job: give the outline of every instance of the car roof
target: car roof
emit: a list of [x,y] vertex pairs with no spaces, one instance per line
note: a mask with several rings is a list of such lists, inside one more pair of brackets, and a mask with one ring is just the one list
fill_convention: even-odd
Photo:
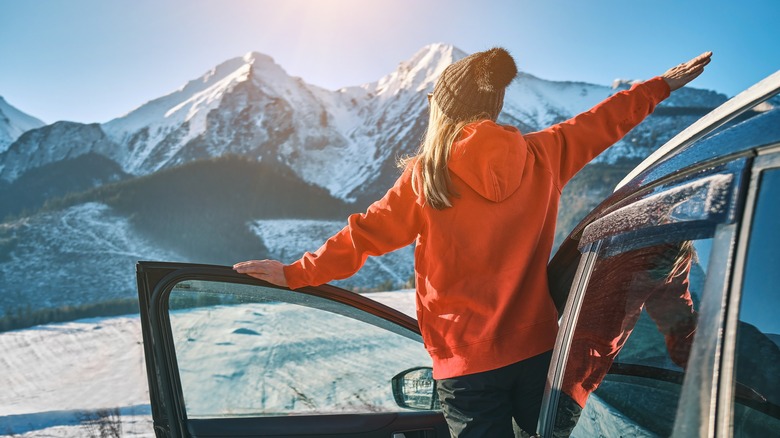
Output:
[[[663,162],[679,154],[683,151],[693,149],[707,149],[709,145],[708,136],[716,130],[733,121],[740,121],[773,109],[771,104],[761,108],[762,103],[776,95],[780,92],[780,69],[761,81],[755,84],[721,105],[682,131],[650,155],[627,175],[615,188],[616,192],[630,183],[647,183],[646,178],[637,180],[639,176]],[[740,131],[740,137],[744,140],[733,144],[733,149],[728,151],[722,150],[722,156],[762,146],[762,141],[772,141],[765,138],[755,138],[751,131],[761,131],[749,126],[756,121],[751,121],[745,126],[728,127]],[[698,157],[707,157],[697,154],[690,154],[691,158]],[[692,161],[689,165],[696,163]]]

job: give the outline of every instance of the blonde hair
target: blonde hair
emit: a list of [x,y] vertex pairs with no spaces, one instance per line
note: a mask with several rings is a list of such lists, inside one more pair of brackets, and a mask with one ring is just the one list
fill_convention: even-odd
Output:
[[683,242],[679,247],[679,251],[674,260],[673,265],[666,279],[667,283],[671,282],[673,278],[683,275],[687,275],[691,268],[691,265],[698,262],[698,257],[692,241],[688,240]]
[[455,121],[446,115],[436,103],[435,99],[431,99],[429,107],[429,122],[424,138],[415,156],[404,158],[399,162],[399,166],[404,168],[413,163],[412,176],[412,184],[415,194],[424,196],[426,203],[437,210],[441,210],[452,206],[451,197],[459,196],[452,188],[448,166],[452,145],[458,138],[463,128],[469,124],[486,119],[493,119],[486,113],[481,113],[464,120]]

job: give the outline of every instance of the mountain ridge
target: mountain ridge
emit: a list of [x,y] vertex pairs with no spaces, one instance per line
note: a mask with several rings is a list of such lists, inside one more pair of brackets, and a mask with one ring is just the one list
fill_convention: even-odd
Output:
[[[86,142],[61,144],[46,143],[46,149],[65,152],[36,155],[34,142],[29,141],[0,154],[0,178],[11,181],[30,169],[58,159],[94,152],[113,160],[129,175],[142,175],[197,159],[213,157],[228,153],[245,155],[253,159],[276,161],[291,168],[305,181],[324,187],[333,195],[347,201],[365,200],[377,195],[379,187],[387,187],[394,173],[387,163],[415,152],[426,122],[427,103],[424,96],[433,86],[438,75],[447,65],[467,55],[452,45],[438,43],[425,46],[391,72],[374,82],[331,90],[308,84],[303,79],[291,76],[269,56],[256,52],[229,59],[171,93],[152,100],[122,116],[100,125],[105,141],[100,144]],[[538,78],[525,71],[508,88],[504,111],[498,121],[516,125],[523,131],[537,130],[566,119],[596,104],[621,88],[572,81],[554,82]],[[711,108],[726,100],[724,95],[704,90],[681,90],[660,106],[691,106]],[[71,131],[94,131],[93,123],[87,128],[71,125]],[[624,142],[622,146],[624,154],[632,146]],[[629,151],[629,155],[638,156],[646,153]],[[55,130],[48,125],[40,129]]]
[[[398,177],[397,159],[415,153],[427,126],[427,95],[442,69],[467,54],[448,44],[433,44],[423,48],[378,81],[332,90],[306,84],[302,78],[290,76],[270,57],[254,52],[225,61],[174,91],[104,124],[59,122],[26,131],[0,155],[0,188],[7,218],[0,226],[0,282],[4,289],[0,309],[68,305],[102,299],[125,299],[134,296],[133,260],[153,259],[230,264],[248,258],[267,257],[293,261],[306,250],[314,250],[344,223],[348,214],[362,211],[373,201],[380,198]],[[688,98],[668,99],[647,119],[573,178],[563,190],[555,242],[559,242],[586,212],[604,198],[632,166],[726,97],[706,90],[689,89]],[[509,87],[499,121],[529,132],[565,120],[624,88],[570,81],[552,82],[523,72]],[[355,290],[408,284],[414,260],[410,247],[369,262],[356,276],[340,284]],[[47,272],[38,272],[35,266],[48,266]]]

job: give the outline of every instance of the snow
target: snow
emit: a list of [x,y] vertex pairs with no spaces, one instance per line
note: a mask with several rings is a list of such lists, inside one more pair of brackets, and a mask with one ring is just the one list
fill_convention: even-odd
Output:
[[577,82],[556,82],[541,79],[527,73],[520,73],[508,88],[505,95],[504,112],[531,125],[538,130],[571,117],[594,106],[617,91],[611,87]]
[[0,95],[0,154],[6,151],[13,142],[26,131],[43,126],[44,122],[21,111],[11,105]]
[[[128,173],[151,172],[158,170],[190,140],[206,131],[206,118],[210,110],[217,108],[223,95],[237,83],[247,80],[251,64],[238,62],[244,60],[238,57],[221,64],[198,80],[193,80],[177,91],[168,95],[154,100],[126,115],[108,122],[101,127],[115,143],[124,144],[134,133],[146,129],[149,136],[139,151],[130,151],[129,155],[118,160]],[[150,164],[148,160],[159,144],[169,136],[177,134],[176,142],[165,151],[164,158]],[[186,123],[185,133],[176,133]]]
[[[303,98],[298,80],[287,75],[285,71],[268,56],[255,52],[251,52],[242,57],[234,58],[219,65],[199,78],[189,82],[177,91],[149,102],[121,117],[111,120],[101,126],[111,140],[126,147],[115,158],[128,173],[140,174],[153,172],[171,163],[172,158],[190,141],[207,132],[209,113],[221,108],[225,96],[241,83],[262,78],[260,89],[272,96],[290,96],[291,101],[302,108],[314,107],[310,98]],[[134,136],[145,131],[147,136],[140,142],[134,143]],[[140,144],[138,150],[134,149],[136,144]]]
[[[0,434],[12,432],[17,434],[35,431],[43,433],[43,429],[56,428],[48,432],[55,436],[78,436],[78,429],[72,434],[60,427],[78,424],[77,418],[79,411],[121,407],[123,416],[128,416],[128,423],[139,420],[138,415],[150,415],[148,392],[139,317],[127,317],[92,319],[41,326],[31,329],[0,333],[0,388]],[[154,436],[148,428],[146,436]]]
[[[101,125],[109,140],[96,144],[74,140],[46,146],[50,149],[64,149],[60,154],[35,152],[33,145],[28,145],[11,160],[0,155],[0,167],[6,179],[62,156],[75,156],[92,151],[103,154],[120,164],[126,173],[141,175],[194,160],[236,153],[257,159],[271,158],[289,166],[305,181],[327,189],[332,195],[349,202],[355,201],[354,193],[382,179],[388,163],[415,151],[422,133],[411,131],[421,129],[427,110],[424,94],[431,90],[440,73],[453,62],[468,55],[451,45],[438,43],[426,46],[378,81],[332,91],[305,83],[302,79],[290,76],[268,56],[254,52],[227,61],[170,94],[151,101],[120,117]],[[541,129],[588,109],[616,91],[613,87],[575,82],[552,82],[522,72],[507,89],[503,119],[533,130]],[[672,116],[684,122],[673,126],[648,127],[629,141],[622,141],[595,160],[611,163],[622,157],[642,158],[659,142],[665,141],[664,132],[673,133],[690,123],[687,116]],[[684,88],[665,101],[661,106],[713,107],[725,99],[720,94]]]
[[[119,317],[88,319],[65,323],[44,325],[30,329],[0,333],[0,388],[0,436],[35,437],[51,436],[62,437],[84,437],[84,430],[78,421],[79,412],[119,407],[125,436],[153,437],[140,320],[137,315]],[[204,310],[176,311],[175,323],[179,334],[190,333],[206,322],[212,328],[186,354],[202,355],[214,362],[202,362],[202,366],[227,366],[239,368],[245,363],[251,363],[252,350],[238,351],[229,356],[216,354],[218,347],[207,343],[219,337],[231,336],[237,341],[258,340],[257,336],[231,334],[242,326],[262,331],[264,342],[282,342],[291,336],[275,326],[253,326],[262,322],[262,318],[283,318],[285,311],[269,312],[268,304],[252,307],[226,307],[213,315],[222,327],[202,318]],[[414,315],[414,290],[374,293],[367,296],[409,314]],[[289,323],[287,329],[307,332],[310,323],[316,325],[316,319],[302,324]],[[412,353],[423,360],[428,357],[424,351]],[[309,379],[318,384],[316,376],[308,375]],[[364,361],[376,367],[369,359]],[[245,318],[258,318],[254,322]],[[347,353],[345,357],[356,357]]]
[[108,205],[92,202],[73,206],[61,211],[44,213],[14,221],[0,224],[0,242],[9,243],[13,248],[0,266],[0,282],[3,286],[0,295],[0,315],[14,310],[16,303],[36,303],[36,308],[52,308],[104,301],[114,298],[136,297],[134,271],[135,264],[138,259],[183,260],[175,252],[163,249],[136,233],[127,218],[115,213]]
[[125,115],[107,122],[103,126],[106,132],[115,135],[125,132],[131,132],[156,123],[159,119],[164,118],[171,108],[213,87],[227,78],[235,75],[236,71],[241,69],[245,63],[241,58],[234,58],[217,66],[197,79],[190,81],[174,92],[146,103]]
[[724,213],[724,209],[729,205],[727,196],[734,178],[733,174],[716,174],[676,186],[647,197],[628,206],[612,212],[595,221],[585,229],[580,245],[594,241],[609,235],[645,227],[662,225],[671,223],[702,220],[709,219],[716,215]]
[[[392,151],[378,149],[385,137],[404,138],[412,122],[426,110],[419,94],[431,89],[440,72],[453,61],[466,55],[453,47],[442,44],[434,44],[423,48],[408,61],[401,63],[395,71],[373,83],[331,91],[307,84],[298,78],[290,77],[266,55],[251,53],[224,63],[200,78],[189,83],[176,92],[152,101],[124,116],[101,125],[111,140],[122,146],[113,158],[129,173],[138,174],[148,173],[178,162],[174,159],[188,142],[208,132],[207,116],[214,110],[237,113],[242,109],[226,106],[225,98],[238,84],[251,80],[263,95],[251,102],[258,107],[284,102],[291,112],[284,120],[292,125],[292,134],[276,145],[283,159],[306,181],[328,189],[334,196],[350,201],[349,193],[376,177]],[[224,148],[207,151],[212,157],[228,153],[246,153],[260,157],[259,145],[241,144],[238,150]],[[264,126],[265,115],[261,111],[254,122],[258,138],[268,141],[275,135]],[[389,132],[376,128],[380,120],[395,120],[399,125]]]
[[347,224],[343,221],[302,220],[258,220],[251,224],[250,228],[263,242],[268,251],[280,260],[293,261],[307,251],[312,251],[316,249],[312,247],[317,239],[321,240],[320,244],[324,243],[326,238],[336,233]]
[[570,437],[575,438],[608,437],[619,437],[654,438],[658,436],[642,427],[619,411],[611,407],[595,394],[591,394]]
[[466,54],[453,46],[439,43],[426,46],[421,49],[411,58],[407,61],[400,63],[396,70],[390,74],[385,76],[378,81],[364,86],[370,92],[380,97],[388,98],[396,95],[405,90],[420,92],[431,90],[441,72],[452,63],[466,56]]

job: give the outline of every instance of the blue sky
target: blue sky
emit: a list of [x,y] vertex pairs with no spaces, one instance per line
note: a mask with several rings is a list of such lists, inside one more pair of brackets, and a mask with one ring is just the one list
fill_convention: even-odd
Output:
[[150,100],[171,92],[226,60],[255,50],[272,56],[288,73],[329,89],[373,81],[388,73],[426,44],[443,41],[470,53],[498,45],[508,48],[524,71],[546,79],[610,84],[614,78],[647,79],[708,49],[714,52],[713,62],[693,86],[715,90],[731,96],[780,68],[780,28],[775,20],[780,16],[780,0],[657,0],[653,1],[571,0],[488,0],[481,2],[470,0],[44,0],[28,1],[0,0],[0,94],[12,105],[51,124],[56,121],[104,122],[121,115]]

